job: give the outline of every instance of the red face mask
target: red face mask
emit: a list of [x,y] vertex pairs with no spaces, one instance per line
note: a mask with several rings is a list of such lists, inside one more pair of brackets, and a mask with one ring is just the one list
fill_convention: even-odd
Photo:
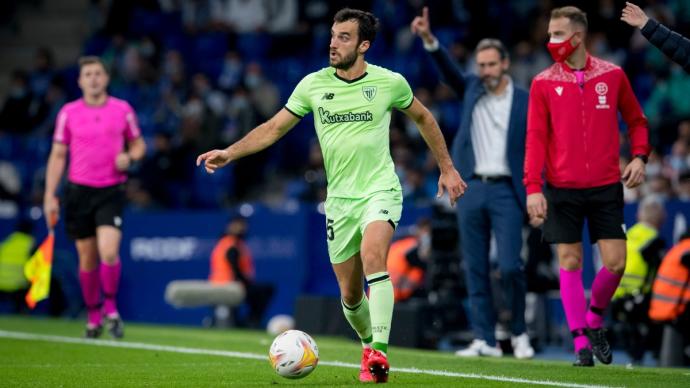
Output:
[[547,48],[555,62],[563,62],[579,47],[580,43],[574,46],[572,45],[571,40],[574,34],[567,39],[561,42],[557,43],[553,43],[551,42],[547,43]]

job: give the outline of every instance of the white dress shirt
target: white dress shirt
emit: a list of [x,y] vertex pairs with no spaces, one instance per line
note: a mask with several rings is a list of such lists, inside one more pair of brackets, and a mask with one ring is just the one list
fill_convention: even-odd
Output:
[[512,80],[508,76],[508,85],[501,95],[497,95],[487,91],[477,102],[472,113],[471,137],[475,160],[475,174],[486,176],[507,176],[511,175],[506,153],[508,129],[514,89]]

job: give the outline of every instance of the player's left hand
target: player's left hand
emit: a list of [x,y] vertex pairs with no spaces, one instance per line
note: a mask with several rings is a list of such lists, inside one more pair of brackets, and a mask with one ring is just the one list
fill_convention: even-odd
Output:
[[638,186],[644,181],[645,177],[646,168],[645,164],[641,159],[636,157],[625,167],[622,177],[624,183],[627,188],[633,188]]
[[454,167],[446,171],[441,171],[438,183],[438,188],[437,197],[441,197],[445,190],[449,195],[450,205],[455,206],[457,199],[464,195],[467,185],[462,179],[459,173]]
[[203,163],[205,169],[207,173],[212,174],[218,169],[230,163],[231,159],[229,152],[226,150],[217,150],[212,150],[203,154],[199,155],[196,161],[196,165],[199,166]]
[[116,160],[116,167],[120,172],[128,170],[131,164],[131,158],[128,153],[124,152],[122,152],[117,155]]
[[643,10],[638,6],[630,2],[626,2],[626,7],[622,11],[621,20],[634,27],[640,28],[640,29],[644,27],[649,19]]

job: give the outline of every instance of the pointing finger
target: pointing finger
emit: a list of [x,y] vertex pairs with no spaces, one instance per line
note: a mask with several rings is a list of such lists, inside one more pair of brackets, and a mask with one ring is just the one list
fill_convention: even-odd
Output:
[[199,166],[204,159],[205,161],[207,153],[205,153],[200,155],[199,155],[196,160],[196,165]]

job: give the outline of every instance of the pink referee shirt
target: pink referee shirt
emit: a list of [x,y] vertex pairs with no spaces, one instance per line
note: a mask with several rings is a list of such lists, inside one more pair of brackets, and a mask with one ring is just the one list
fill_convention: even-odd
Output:
[[124,150],[125,142],[141,136],[134,110],[126,101],[109,96],[104,104],[100,106],[88,106],[82,98],[67,104],[61,109],[57,117],[57,122],[54,134],[54,141],[68,146],[70,159],[68,173],[68,180],[73,183],[97,188],[110,186],[126,182],[126,174],[117,170],[115,162],[118,154]]

